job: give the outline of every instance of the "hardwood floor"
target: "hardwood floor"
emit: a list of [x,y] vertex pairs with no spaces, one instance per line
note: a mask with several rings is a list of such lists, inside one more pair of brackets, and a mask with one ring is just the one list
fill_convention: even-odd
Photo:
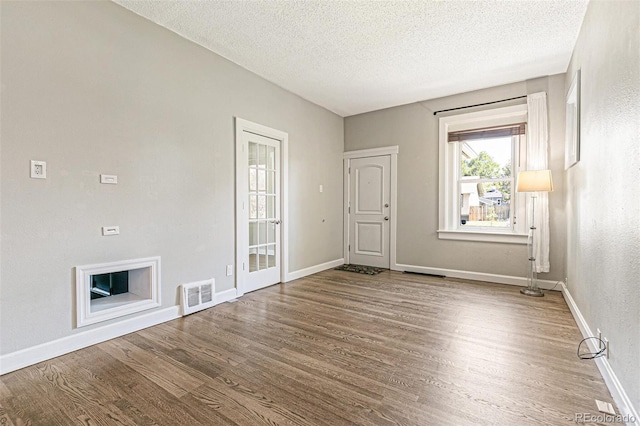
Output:
[[521,296],[518,287],[388,272],[373,276],[331,270],[248,294],[233,303],[224,303],[206,311],[137,332],[2,376],[0,380],[0,425],[233,425],[273,424],[298,425],[523,425],[530,424],[557,425],[574,423],[574,413],[597,413],[594,399],[613,401],[593,361],[580,361],[575,354],[581,335],[560,293],[549,291],[543,299]]

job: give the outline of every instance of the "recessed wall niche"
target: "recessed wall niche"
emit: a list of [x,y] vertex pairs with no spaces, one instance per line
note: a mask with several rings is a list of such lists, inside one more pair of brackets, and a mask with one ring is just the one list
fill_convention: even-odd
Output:
[[76,310],[77,328],[161,306],[160,291],[160,257],[154,257],[99,264],[76,266]]

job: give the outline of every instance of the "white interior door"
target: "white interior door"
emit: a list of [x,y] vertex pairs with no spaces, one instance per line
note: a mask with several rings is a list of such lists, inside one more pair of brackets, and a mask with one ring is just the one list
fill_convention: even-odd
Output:
[[390,214],[390,155],[363,158],[355,158],[350,160],[349,185],[349,244],[349,263],[386,268],[390,267],[390,228],[389,224]]
[[243,151],[246,155],[246,197],[243,203],[244,239],[240,244],[244,245],[242,265],[244,292],[256,290],[280,282],[281,273],[280,222],[280,141],[246,131],[242,131],[242,137]]

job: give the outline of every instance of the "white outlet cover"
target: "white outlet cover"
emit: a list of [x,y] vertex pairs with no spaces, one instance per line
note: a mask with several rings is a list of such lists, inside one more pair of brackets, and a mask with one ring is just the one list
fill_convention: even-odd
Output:
[[31,160],[30,165],[30,177],[36,179],[46,179],[46,162],[44,161]]

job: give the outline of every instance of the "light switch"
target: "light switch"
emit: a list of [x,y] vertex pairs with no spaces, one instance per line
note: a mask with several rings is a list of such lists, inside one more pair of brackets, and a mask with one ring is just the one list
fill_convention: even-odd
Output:
[[111,175],[101,174],[100,176],[100,180],[102,184],[116,184],[118,183],[116,175]]
[[103,236],[118,235],[119,233],[119,226],[104,226],[106,227],[102,227],[102,234]]
[[319,192],[322,193],[323,191],[323,185],[319,185]]

